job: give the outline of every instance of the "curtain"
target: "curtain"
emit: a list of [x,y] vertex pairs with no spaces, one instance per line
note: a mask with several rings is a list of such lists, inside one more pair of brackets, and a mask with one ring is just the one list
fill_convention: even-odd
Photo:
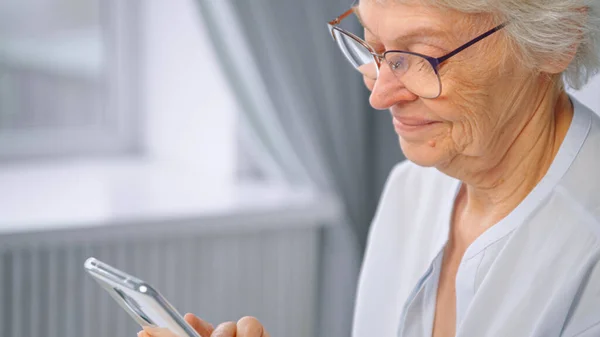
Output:
[[291,184],[312,184],[328,194],[337,195],[345,213],[338,223],[323,232],[321,256],[321,304],[317,313],[319,322],[317,329],[320,336],[345,337],[350,335],[356,280],[375,199],[372,178],[374,152],[372,148],[372,114],[368,107],[368,94],[359,75],[345,60],[329,34],[326,23],[349,8],[351,4],[345,0],[255,0],[249,1],[227,0],[198,0],[201,15],[230,84],[241,105],[243,124],[248,126],[253,139],[266,151],[279,169],[279,174]]

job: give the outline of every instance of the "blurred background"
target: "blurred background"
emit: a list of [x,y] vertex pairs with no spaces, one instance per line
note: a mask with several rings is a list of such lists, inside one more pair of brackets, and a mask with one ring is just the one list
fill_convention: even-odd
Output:
[[[372,110],[360,76],[347,64],[330,37],[325,24],[352,6],[349,0],[251,0],[1,0],[0,5],[0,337],[90,337],[135,336],[140,327],[83,271],[85,258],[92,256],[145,280],[156,287],[181,313],[193,312],[215,324],[253,314],[261,320],[273,336],[313,336],[344,337],[350,335],[355,287],[367,233],[383,184],[392,166],[403,160],[388,113]],[[600,79],[573,95],[600,112]],[[345,28],[358,31],[357,23],[349,21]]]

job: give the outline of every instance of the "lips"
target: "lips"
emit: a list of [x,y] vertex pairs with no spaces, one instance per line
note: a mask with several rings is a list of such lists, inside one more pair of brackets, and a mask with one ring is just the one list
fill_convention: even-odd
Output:
[[413,127],[423,126],[435,123],[437,123],[438,122],[433,120],[417,117],[395,116],[393,116],[395,120],[406,126]]
[[394,116],[393,121],[394,129],[400,136],[405,137],[417,139],[418,138],[425,137],[431,129],[436,127],[441,122],[419,117]]

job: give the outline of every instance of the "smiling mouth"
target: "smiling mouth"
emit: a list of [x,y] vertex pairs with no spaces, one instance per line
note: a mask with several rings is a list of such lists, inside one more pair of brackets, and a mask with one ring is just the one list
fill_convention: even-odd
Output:
[[406,126],[413,127],[423,126],[433,124],[438,122],[433,121],[429,121],[411,122],[407,122],[397,121],[400,123]]
[[394,116],[393,121],[394,127],[397,133],[401,134],[406,134],[411,132],[422,131],[427,129],[440,123],[440,122],[436,121],[420,119],[399,119]]

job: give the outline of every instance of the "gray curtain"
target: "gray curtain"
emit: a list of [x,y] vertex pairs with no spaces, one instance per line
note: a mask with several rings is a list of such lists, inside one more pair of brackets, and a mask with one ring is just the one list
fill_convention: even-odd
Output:
[[[322,337],[350,336],[356,279],[367,233],[382,180],[377,175],[399,160],[398,151],[375,150],[374,146],[383,138],[374,134],[375,126],[380,124],[368,106],[368,95],[361,78],[344,59],[328,32],[326,23],[349,8],[352,3],[347,0],[255,0],[249,1],[227,0],[198,0],[201,15],[221,61],[222,68],[242,106],[244,123],[248,125],[253,139],[267,152],[279,169],[278,174],[289,182],[297,184],[313,184],[325,192],[337,196],[344,207],[345,214],[340,223],[323,232],[322,257],[321,305],[317,313],[320,323],[317,330]],[[389,119],[389,115],[381,113],[379,118]],[[388,148],[397,149],[395,140]]]

